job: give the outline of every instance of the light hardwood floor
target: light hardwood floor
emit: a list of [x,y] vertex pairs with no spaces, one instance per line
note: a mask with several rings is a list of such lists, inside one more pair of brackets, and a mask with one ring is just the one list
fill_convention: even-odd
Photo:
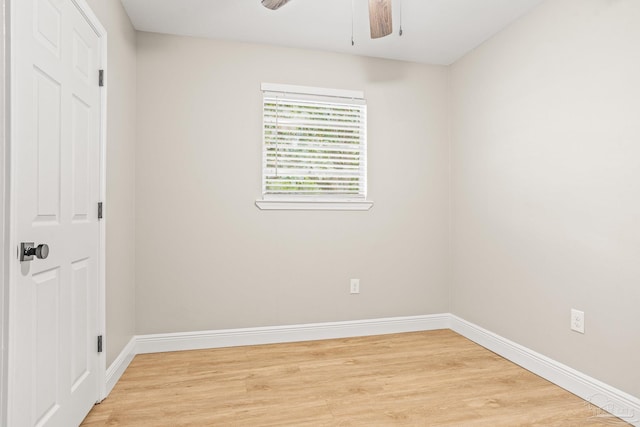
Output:
[[521,368],[449,330],[435,331],[297,343],[140,355],[135,358],[108,398],[94,408],[84,421],[83,426],[374,426],[399,425],[422,426],[564,426],[627,425],[568,392]]

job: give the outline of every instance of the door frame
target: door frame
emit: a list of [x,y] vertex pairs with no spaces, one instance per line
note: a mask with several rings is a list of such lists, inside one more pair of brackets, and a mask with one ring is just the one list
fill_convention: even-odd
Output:
[[[3,112],[0,140],[0,156],[2,176],[0,176],[0,235],[3,239],[4,245],[0,245],[0,271],[2,286],[0,293],[0,317],[2,324],[0,335],[2,346],[0,354],[0,415],[0,425],[7,425],[11,414],[10,391],[13,387],[12,378],[9,374],[10,364],[13,359],[11,351],[14,331],[13,326],[16,310],[12,291],[16,284],[19,266],[12,248],[17,248],[19,243],[16,235],[15,188],[13,179],[15,175],[12,145],[15,144],[12,125],[15,119],[12,114],[14,83],[11,78],[13,67],[14,45],[12,39],[13,4],[26,0],[0,0],[0,5],[4,12],[2,24],[5,30],[3,40],[3,68],[0,72],[0,100]],[[102,401],[106,396],[106,347],[108,343],[106,339],[106,262],[106,208],[103,219],[99,220],[99,240],[96,324],[97,328],[96,335],[103,335],[103,352],[98,354],[96,402]],[[107,124],[107,88],[105,84],[100,90],[99,180],[99,200],[104,202],[106,198],[106,172]],[[100,40],[101,55],[99,59],[100,67],[107,74],[107,31],[85,0],[69,0],[75,5],[97,35]]]

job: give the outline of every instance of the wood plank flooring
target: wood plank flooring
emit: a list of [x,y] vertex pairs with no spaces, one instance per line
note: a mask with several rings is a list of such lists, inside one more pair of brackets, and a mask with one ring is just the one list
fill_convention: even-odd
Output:
[[297,343],[140,355],[135,358],[108,398],[91,411],[81,426],[384,426],[391,425],[428,426],[568,426],[627,425],[575,396],[449,330],[434,331]]

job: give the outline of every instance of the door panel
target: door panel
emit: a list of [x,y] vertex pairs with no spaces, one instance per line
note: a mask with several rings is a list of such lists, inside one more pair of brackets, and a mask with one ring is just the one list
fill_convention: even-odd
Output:
[[89,174],[93,171],[89,169],[91,165],[90,159],[91,151],[89,146],[91,125],[91,107],[74,95],[72,100],[71,115],[71,124],[72,134],[71,138],[72,146],[72,220],[75,223],[88,221],[90,197],[91,193]]
[[16,263],[12,289],[9,369],[12,376],[9,394],[10,426],[71,426],[79,424],[98,398],[97,316],[99,233],[97,213],[100,171],[100,90],[98,83],[100,40],[72,0],[20,0],[13,3],[13,56],[12,109],[14,113],[12,137],[13,145],[12,176],[14,183],[12,216],[17,241],[49,244],[48,258]]
[[53,2],[49,0],[37,0],[34,5],[35,9],[34,17],[35,19],[35,30],[36,28],[35,38],[40,44],[51,51],[56,57],[60,57],[61,21],[60,1]]
[[35,292],[35,311],[37,320],[35,326],[34,346],[36,361],[33,381],[36,393],[35,400],[36,419],[38,423],[54,415],[59,409],[57,364],[58,354],[57,349],[60,338],[59,315],[60,291],[59,268],[33,274],[33,285]]
[[89,352],[92,348],[91,344],[88,340],[92,332],[86,329],[91,323],[90,315],[94,314],[87,310],[91,303],[89,287],[90,283],[90,266],[88,258],[72,263],[71,302],[72,310],[71,326],[72,330],[71,339],[71,368],[72,392],[81,386],[86,377],[91,371],[91,367],[89,362],[91,359]]
[[34,107],[35,143],[37,164],[29,165],[37,176],[37,184],[36,195],[37,209],[36,222],[53,222],[57,225],[60,214],[60,171],[61,125],[61,87],[60,83],[35,67],[33,71],[34,89]]

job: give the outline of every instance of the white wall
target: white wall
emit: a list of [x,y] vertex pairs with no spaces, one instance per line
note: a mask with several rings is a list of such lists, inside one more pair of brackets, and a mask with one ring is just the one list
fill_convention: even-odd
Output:
[[[136,329],[140,334],[319,322],[447,312],[448,308],[448,165],[446,68],[320,52],[144,33],[138,33],[138,131],[136,175]],[[369,103],[369,194],[375,205],[369,212],[323,212],[261,211],[253,205],[261,190],[262,82],[363,90]],[[349,295],[349,278],[361,278],[361,295]]]
[[106,82],[108,103],[107,112],[107,193],[105,203],[106,235],[106,345],[107,367],[111,364],[135,333],[135,159],[136,113],[136,34],[120,2],[113,0],[87,0],[108,33],[108,65],[106,75]]
[[[458,62],[451,68],[452,86],[453,251],[452,308],[455,314],[636,396],[640,396],[640,308],[640,0],[550,0]],[[570,308],[582,309],[586,315],[586,332],[583,336],[569,330]]]

